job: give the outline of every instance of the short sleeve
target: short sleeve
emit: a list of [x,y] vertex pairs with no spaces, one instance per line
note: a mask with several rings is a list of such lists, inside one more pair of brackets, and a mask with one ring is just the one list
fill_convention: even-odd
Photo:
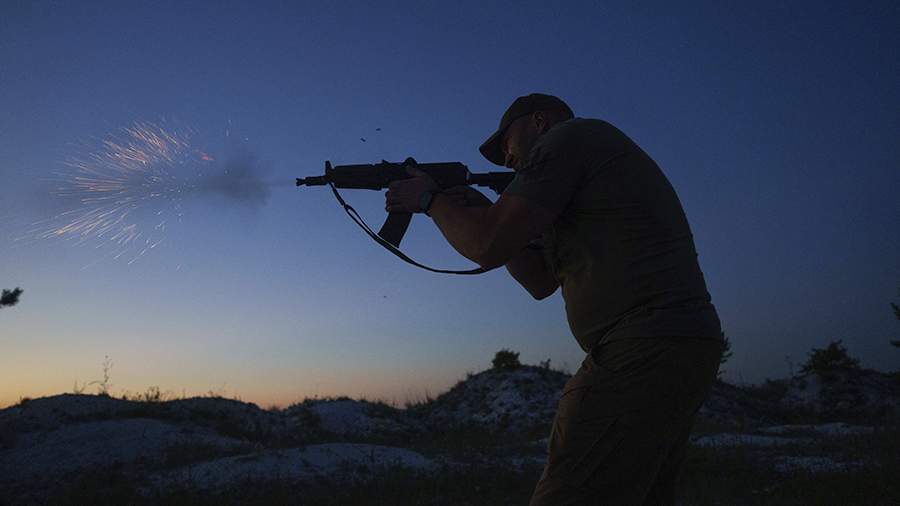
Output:
[[556,214],[561,213],[582,185],[585,175],[584,157],[579,143],[576,129],[566,123],[561,123],[539,138],[531,152],[527,164],[518,170],[513,180],[504,191],[503,195],[518,195]]

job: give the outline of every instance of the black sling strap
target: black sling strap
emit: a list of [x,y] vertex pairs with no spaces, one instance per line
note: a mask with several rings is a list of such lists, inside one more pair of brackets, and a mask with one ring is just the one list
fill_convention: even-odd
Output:
[[350,218],[368,235],[375,241],[397,257],[410,264],[431,272],[448,274],[467,275],[480,274],[488,271],[480,267],[470,270],[452,270],[436,269],[417,262],[405,254],[392,244],[375,233],[364,221],[354,208],[345,202],[332,182],[328,182],[336,198]]

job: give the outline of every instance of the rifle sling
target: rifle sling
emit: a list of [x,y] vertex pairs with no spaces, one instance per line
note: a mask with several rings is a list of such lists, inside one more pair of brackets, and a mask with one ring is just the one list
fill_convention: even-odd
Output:
[[396,256],[407,263],[431,272],[449,274],[467,275],[480,274],[488,271],[480,267],[472,270],[452,270],[436,269],[417,262],[405,254],[398,248],[383,238],[378,236],[365,222],[352,206],[346,203],[333,183],[328,182],[337,200],[351,219],[368,235],[379,244]]

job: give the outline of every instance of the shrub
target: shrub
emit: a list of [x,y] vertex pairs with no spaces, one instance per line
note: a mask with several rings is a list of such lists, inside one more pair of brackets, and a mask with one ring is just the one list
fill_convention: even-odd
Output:
[[18,303],[20,295],[24,292],[22,289],[17,287],[13,290],[3,289],[0,295],[0,307],[13,306]]
[[809,354],[807,361],[802,367],[801,372],[805,374],[812,373],[825,373],[840,370],[860,370],[860,365],[859,360],[850,356],[846,348],[841,345],[841,339],[830,343],[826,348],[820,349],[814,348]]
[[148,403],[159,403],[166,402],[173,399],[174,397],[172,393],[167,391],[166,392],[162,391],[158,386],[149,386],[145,392],[141,393],[132,394],[129,392],[124,392],[121,397],[124,400]]
[[719,369],[717,374],[717,378],[721,378],[725,371],[723,368],[724,364],[731,358],[733,353],[731,349],[731,344],[729,338],[726,336],[724,336],[724,345],[723,352],[720,358]]
[[502,369],[513,370],[518,368],[522,365],[519,360],[519,353],[506,349],[502,349],[496,353],[494,358],[492,361],[492,365],[494,369]]

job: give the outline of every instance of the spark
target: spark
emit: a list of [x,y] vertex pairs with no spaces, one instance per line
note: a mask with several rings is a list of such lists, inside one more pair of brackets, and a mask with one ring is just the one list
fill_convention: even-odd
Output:
[[[197,175],[202,176],[203,165],[214,160],[212,156],[194,146],[192,140],[194,133],[190,128],[172,129],[153,122],[138,122],[97,142],[83,153],[77,154],[64,161],[65,170],[54,174],[54,194],[61,201],[69,204],[69,208],[42,223],[30,233],[41,239],[62,238],[78,243],[96,242],[96,248],[111,247],[110,255],[116,259],[124,258],[129,265],[164,243],[169,221],[181,219],[181,198],[197,186]],[[154,221],[152,226],[145,225],[149,221]]]

